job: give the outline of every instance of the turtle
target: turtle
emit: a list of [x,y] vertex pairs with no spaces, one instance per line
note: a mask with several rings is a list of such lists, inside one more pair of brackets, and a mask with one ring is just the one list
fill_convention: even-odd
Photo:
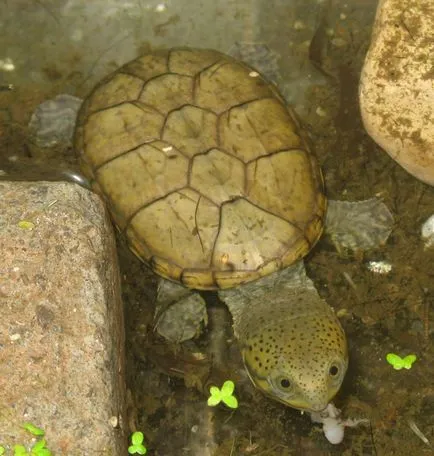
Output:
[[[161,278],[158,295],[160,301],[183,302],[193,307],[202,301],[197,290],[215,290],[227,305],[233,317],[233,327],[247,372],[254,385],[273,399],[299,410],[323,411],[340,388],[348,366],[348,350],[344,331],[332,308],[319,295],[304,270],[303,259],[317,243],[324,230],[325,220],[338,234],[342,212],[350,213],[350,207],[327,201],[321,169],[309,139],[293,110],[287,104],[276,86],[248,64],[215,50],[194,48],[172,48],[149,52],[124,65],[99,82],[82,104],[77,118],[74,141],[81,169],[93,188],[105,201],[115,225],[125,237],[131,250]],[[384,242],[390,232],[391,214],[375,199],[353,209],[353,215],[344,217],[351,228],[358,216],[362,227],[375,212],[383,222],[376,225],[373,235],[362,235],[361,239],[375,238],[374,244]]]

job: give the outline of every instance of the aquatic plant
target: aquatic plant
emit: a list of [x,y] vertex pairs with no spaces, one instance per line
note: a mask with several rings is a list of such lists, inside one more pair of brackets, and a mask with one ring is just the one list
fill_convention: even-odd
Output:
[[221,389],[215,386],[210,386],[210,396],[207,402],[208,406],[215,406],[222,402],[226,404],[230,408],[234,409],[238,408],[238,400],[233,394],[235,387],[234,382],[228,380],[224,382],[224,383]]
[[14,456],[51,456],[52,454],[50,450],[45,447],[46,443],[45,439],[41,439],[36,442],[29,452],[27,450],[23,445],[15,445],[14,448]]
[[131,454],[135,454],[144,455],[148,452],[146,448],[143,444],[144,436],[142,432],[135,431],[131,436],[131,443],[133,444],[128,447],[128,453]]
[[45,435],[45,431],[43,429],[39,428],[31,423],[27,422],[23,424],[22,427],[29,432],[34,436],[39,437],[41,437]]
[[[43,429],[39,428],[31,423],[25,423],[21,426],[35,437],[40,438],[28,451],[26,446],[19,444],[13,445],[13,456],[51,456],[52,454],[50,450],[46,446],[46,440],[39,437],[43,437],[45,433]],[[4,446],[0,446],[0,456],[7,455],[6,450]]]
[[388,353],[386,357],[387,362],[392,365],[395,370],[401,370],[402,368],[409,369],[411,368],[413,363],[415,362],[417,358],[416,355],[411,354],[406,356],[402,358],[398,355],[392,353]]

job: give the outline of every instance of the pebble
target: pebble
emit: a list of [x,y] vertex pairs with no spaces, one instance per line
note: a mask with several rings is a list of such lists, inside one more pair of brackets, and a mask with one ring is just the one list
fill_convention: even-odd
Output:
[[392,265],[389,263],[385,261],[368,261],[367,266],[368,270],[374,273],[381,274],[388,274],[392,269]]
[[421,235],[422,239],[424,242],[425,248],[429,248],[433,246],[434,244],[434,215],[432,215],[422,224],[421,231]]
[[315,112],[319,117],[326,117],[327,113],[327,111],[323,108],[320,106],[318,106]]
[[343,47],[347,45],[347,41],[345,39],[337,37],[338,38],[333,38],[331,41],[334,46],[339,47]]
[[298,20],[294,22],[293,28],[296,30],[301,30],[305,28],[305,24],[302,21]]

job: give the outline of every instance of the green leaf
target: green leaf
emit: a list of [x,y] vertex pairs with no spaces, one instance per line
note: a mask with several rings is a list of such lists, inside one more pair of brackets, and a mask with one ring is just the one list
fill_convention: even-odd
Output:
[[22,445],[14,445],[13,449],[14,451],[14,456],[23,456],[28,455],[26,448]]
[[415,355],[408,355],[404,358],[402,358],[398,355],[391,353],[390,353],[386,355],[386,359],[388,363],[392,365],[395,370],[400,370],[404,368],[406,369],[410,369],[417,358]]
[[25,230],[32,230],[35,228],[35,224],[33,222],[25,220],[22,220],[17,223],[18,227]]
[[221,401],[221,399],[220,397],[212,396],[210,397],[209,397],[207,402],[208,406],[214,406],[218,405]]
[[387,354],[386,359],[388,362],[388,363],[392,365],[395,370],[399,370],[403,368],[402,363],[403,361],[401,357],[392,353],[388,353],[390,354]]
[[403,360],[404,368],[409,369],[411,368],[413,363],[415,362],[417,358],[416,355],[410,354],[412,355],[407,355]]
[[43,429],[39,428],[31,423],[25,423],[21,426],[35,436],[44,436],[45,433]]
[[33,447],[32,446],[32,451],[37,451],[44,448],[46,443],[45,439],[40,439],[42,440],[37,441]]
[[51,451],[46,448],[40,448],[42,449],[37,449],[36,451],[32,449],[32,451],[31,455],[38,456],[52,456],[52,455]]
[[221,402],[222,396],[221,392],[219,388],[215,386],[211,386],[210,388],[210,392],[211,396],[209,397],[207,402],[208,406],[215,406]]
[[232,396],[225,397],[223,398],[223,402],[230,408],[234,409],[238,408],[238,401],[236,397],[231,395]]
[[211,386],[210,388],[210,392],[211,396],[218,397],[220,397],[221,393],[220,389],[219,388],[215,386]]
[[142,445],[131,445],[130,447],[129,445],[128,452],[130,454],[137,454],[144,455],[147,453],[147,449]]
[[132,434],[131,439],[133,445],[140,445],[143,443],[144,437],[143,433],[141,432],[137,432],[137,431]]
[[236,398],[233,394],[235,388],[235,384],[230,380],[224,381],[224,383],[220,391],[219,387],[211,386],[210,391],[211,396],[209,397],[207,402],[208,406],[216,406],[222,401],[230,408],[238,408],[238,402]]
[[234,382],[233,382],[229,380],[225,381],[221,389],[222,396],[231,396],[233,392],[235,387]]
[[131,454],[138,454],[142,455],[146,454],[147,450],[145,446],[142,444],[144,439],[144,436],[142,432],[136,431],[131,436],[132,445],[128,447],[128,453]]
[[2,446],[0,446],[0,456],[3,456],[5,453],[5,448]]

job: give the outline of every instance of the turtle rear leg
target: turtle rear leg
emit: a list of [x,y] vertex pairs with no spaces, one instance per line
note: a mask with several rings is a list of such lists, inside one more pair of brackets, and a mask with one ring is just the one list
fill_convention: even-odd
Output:
[[227,360],[227,343],[231,335],[230,331],[232,320],[226,305],[218,299],[217,294],[210,292],[206,294],[188,289],[181,285],[164,279],[160,279],[157,294],[154,321],[154,330],[170,342],[179,343],[193,339],[199,336],[204,328],[208,326],[209,347],[207,351],[215,366],[223,366]]
[[207,324],[207,315],[205,302],[200,294],[181,285],[164,279],[160,279],[157,293],[156,304],[156,309],[154,319],[154,329],[165,338],[172,342],[178,343],[195,338]]
[[[190,370],[190,380],[197,377],[197,388],[203,391],[209,383],[220,384],[230,376],[229,349],[229,341],[232,335],[231,326],[232,321],[228,310],[224,303],[219,300],[217,294],[210,292],[206,294],[188,289],[179,284],[160,278],[157,295],[156,310],[154,320],[154,330],[166,339],[173,343],[186,342],[199,336],[204,328],[208,326],[206,350],[203,354],[201,350],[193,349],[192,357],[200,356],[200,367],[194,366],[192,362],[189,370],[186,354],[184,351],[184,371]],[[184,346],[187,352],[191,352],[193,345]]]

